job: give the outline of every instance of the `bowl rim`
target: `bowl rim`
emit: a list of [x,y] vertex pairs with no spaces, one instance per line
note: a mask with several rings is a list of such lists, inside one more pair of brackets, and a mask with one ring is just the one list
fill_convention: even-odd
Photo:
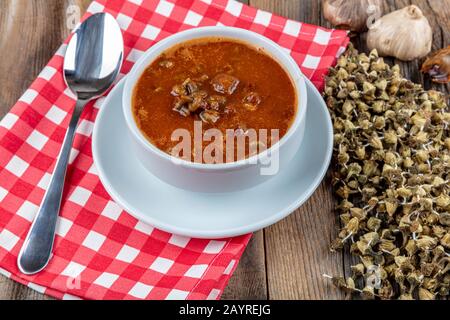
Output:
[[[295,135],[306,116],[307,102],[307,92],[305,79],[303,74],[298,65],[290,55],[279,45],[266,37],[254,32],[240,28],[224,26],[208,26],[190,29],[176,33],[167,37],[153,45],[137,60],[132,69],[126,77],[122,102],[123,110],[128,129],[143,147],[159,157],[163,159],[186,168],[199,169],[210,171],[243,168],[264,162],[273,152],[279,152],[280,148],[290,139]],[[250,45],[257,48],[263,48],[266,54],[270,55],[282,66],[293,82],[297,97],[297,111],[293,122],[286,133],[276,144],[265,150],[251,157],[232,162],[228,162],[216,164],[209,164],[194,162],[175,157],[161,150],[148,140],[138,127],[136,122],[132,113],[132,102],[133,92],[136,84],[147,67],[164,51],[185,42],[196,39],[206,38],[215,37],[236,40]],[[262,43],[256,43],[258,41]]]

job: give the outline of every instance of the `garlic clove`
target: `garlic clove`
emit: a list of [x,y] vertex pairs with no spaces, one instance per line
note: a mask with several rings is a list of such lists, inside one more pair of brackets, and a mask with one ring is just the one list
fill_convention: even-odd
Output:
[[381,17],[381,10],[382,0],[322,0],[322,5],[324,17],[334,26],[358,32],[366,30],[371,17]]
[[450,45],[448,47],[437,51],[432,54],[424,63],[421,70],[424,73],[428,73],[432,78],[434,82],[442,83],[446,83],[450,82]]
[[405,61],[409,61],[426,56],[431,51],[432,43],[432,29],[427,19],[416,5],[412,5],[390,13],[384,16],[369,30],[367,38],[367,45],[370,50],[377,49],[380,56],[392,56]]

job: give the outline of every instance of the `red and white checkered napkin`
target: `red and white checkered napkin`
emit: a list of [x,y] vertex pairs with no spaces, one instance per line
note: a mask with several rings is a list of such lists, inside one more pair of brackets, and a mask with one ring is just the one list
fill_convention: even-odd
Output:
[[[89,105],[84,113],[75,138],[55,243],[53,257],[47,268],[36,276],[25,276],[18,271],[15,260],[43,196],[66,130],[75,99],[65,87],[62,76],[64,44],[35,81],[0,123],[0,272],[5,275],[38,291],[60,298],[115,299],[219,299],[251,235],[221,240],[207,240],[191,239],[163,232],[136,220],[112,201],[100,182],[93,164],[91,148],[91,135],[94,121],[103,99]],[[325,29],[293,21],[244,5],[233,0],[160,0],[96,0],[89,7],[88,14],[101,11],[109,12],[116,17],[123,31],[127,54],[121,76],[128,72],[141,54],[157,41],[173,33],[196,26],[217,25],[235,26],[258,32],[277,42],[291,54],[305,73],[319,89],[323,84],[323,76],[348,43],[347,32]]]

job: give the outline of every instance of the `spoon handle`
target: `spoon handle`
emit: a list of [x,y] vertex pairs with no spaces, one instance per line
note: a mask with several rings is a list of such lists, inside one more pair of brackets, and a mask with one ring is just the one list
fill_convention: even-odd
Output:
[[76,128],[82,111],[88,101],[78,99],[77,103],[64,139],[60,153],[50,182],[39,209],[35,217],[18,257],[18,266],[20,271],[25,274],[34,274],[39,272],[45,268],[50,258],[54,240],[57,218],[59,213],[67,166],[69,159]]

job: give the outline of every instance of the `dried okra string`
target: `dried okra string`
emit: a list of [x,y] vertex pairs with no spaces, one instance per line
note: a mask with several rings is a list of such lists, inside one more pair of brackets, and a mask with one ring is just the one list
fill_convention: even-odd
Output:
[[400,299],[429,299],[449,297],[450,272],[450,115],[444,95],[436,91],[428,91],[401,76],[399,66],[391,67],[374,51],[367,55],[359,52],[351,46],[339,59],[336,67],[331,69],[327,79],[324,96],[333,120],[334,130],[334,158],[333,185],[342,227],[337,238],[331,245],[332,250],[348,249],[353,254],[359,257],[360,263],[352,267],[352,276],[346,279],[333,276],[333,283],[348,292],[360,294],[365,298]]

